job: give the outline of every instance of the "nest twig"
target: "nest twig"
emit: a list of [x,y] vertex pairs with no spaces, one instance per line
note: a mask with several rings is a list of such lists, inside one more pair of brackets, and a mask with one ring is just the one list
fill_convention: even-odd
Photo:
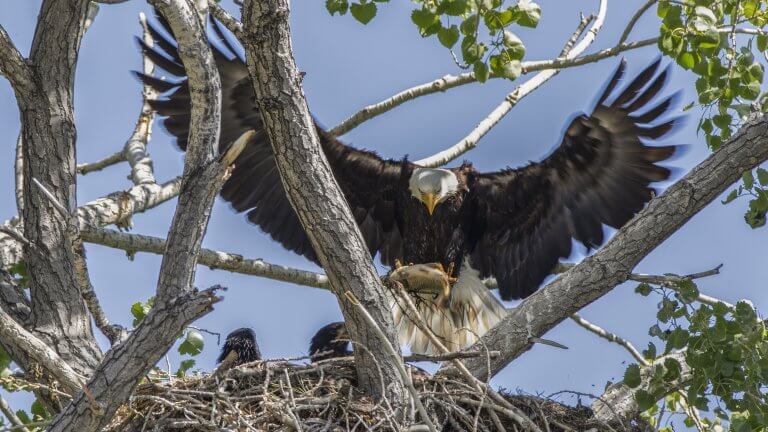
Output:
[[[307,365],[278,361],[262,361],[248,364],[219,373],[176,378],[171,381],[154,379],[139,386],[127,405],[121,408],[106,431],[158,431],[173,430],[196,431],[275,431],[279,430],[322,431],[426,430],[420,418],[403,418],[386,404],[379,404],[356,391],[356,373],[352,359],[342,357]],[[417,368],[410,368],[414,385],[433,423],[442,431],[491,431],[499,428],[488,413],[494,412],[506,430],[520,430],[520,426],[508,408],[481,394],[459,378],[441,376],[434,377]],[[587,407],[572,407],[534,396],[503,394],[504,398],[519,412],[523,413],[542,430],[553,432],[576,430],[615,430],[597,422]],[[644,430],[639,425],[633,430]]]

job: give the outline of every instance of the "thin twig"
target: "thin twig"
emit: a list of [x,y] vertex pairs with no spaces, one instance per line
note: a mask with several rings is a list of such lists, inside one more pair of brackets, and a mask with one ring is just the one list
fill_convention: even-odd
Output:
[[85,175],[94,172],[100,171],[110,166],[126,161],[124,151],[121,150],[113,154],[95,162],[79,164],[77,165],[76,170],[78,174]]
[[239,21],[225,10],[220,5],[216,0],[208,0],[208,4],[210,12],[213,16],[223,24],[230,31],[237,37],[242,31],[242,23]]
[[649,0],[639,8],[629,21],[618,42],[617,45],[622,45],[627,39],[638,21],[649,8],[655,4],[659,0]]
[[11,423],[14,426],[18,427],[18,430],[29,432],[29,430],[15,413],[10,406],[6,400],[0,394],[0,410]]
[[644,366],[650,365],[649,363],[643,356],[634,346],[632,343],[588,321],[580,316],[580,315],[576,313],[571,315],[571,319],[579,325],[602,338],[620,345],[626,349],[638,362]]

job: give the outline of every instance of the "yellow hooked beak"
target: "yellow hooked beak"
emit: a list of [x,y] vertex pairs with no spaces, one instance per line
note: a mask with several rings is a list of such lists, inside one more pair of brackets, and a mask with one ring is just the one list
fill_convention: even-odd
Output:
[[433,214],[434,210],[437,205],[437,195],[434,193],[425,193],[421,195],[421,200],[425,205],[430,216]]

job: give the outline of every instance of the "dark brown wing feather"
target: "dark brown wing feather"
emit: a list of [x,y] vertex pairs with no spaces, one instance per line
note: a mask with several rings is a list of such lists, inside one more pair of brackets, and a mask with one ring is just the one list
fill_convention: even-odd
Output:
[[524,298],[534,292],[562,257],[570,256],[573,237],[591,249],[603,243],[603,223],[615,228],[621,227],[651,199],[654,193],[650,183],[667,179],[671,171],[656,164],[673,156],[678,146],[648,146],[642,143],[660,138],[670,131],[675,120],[656,122],[670,107],[673,96],[658,103],[655,98],[665,83],[667,71],[658,72],[659,60],[642,72],[617,95],[610,104],[606,103],[623,76],[625,66],[623,61],[612,77],[592,114],[578,116],[570,123],[558,148],[544,161],[521,168],[477,175],[470,196],[474,217],[471,236],[472,263],[484,277],[493,276],[497,279],[502,299]]
[[[247,212],[248,219],[286,248],[318,263],[314,250],[286,196],[275,162],[272,150],[258,110],[246,66],[218,24],[214,21],[214,29],[224,47],[211,46],[221,79],[222,95],[221,133],[219,151],[223,151],[246,131],[253,130],[257,132],[235,162],[235,168],[220,194],[237,212]],[[345,145],[318,127],[321,143],[337,180],[355,216],[372,256],[379,252],[383,263],[390,265],[395,258],[402,256],[399,230],[394,216],[397,194],[408,190],[405,186],[412,167],[410,163],[384,160],[372,152],[358,150]],[[151,26],[151,31],[156,43],[153,48],[139,41],[145,54],[169,74],[173,76],[173,80],[162,80],[137,73],[142,82],[167,95],[150,103],[158,114],[166,117],[162,124],[175,137],[180,150],[186,149],[190,117],[190,98],[185,71],[169,28],[160,20],[164,27]]]

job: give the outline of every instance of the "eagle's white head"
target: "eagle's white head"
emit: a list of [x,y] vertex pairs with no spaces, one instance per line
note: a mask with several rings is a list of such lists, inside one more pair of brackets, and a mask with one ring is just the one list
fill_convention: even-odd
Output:
[[426,168],[416,168],[413,172],[409,182],[409,188],[413,197],[419,199],[427,208],[429,214],[432,215],[437,205],[457,192],[459,185],[458,179],[454,173],[449,170],[444,169]]

